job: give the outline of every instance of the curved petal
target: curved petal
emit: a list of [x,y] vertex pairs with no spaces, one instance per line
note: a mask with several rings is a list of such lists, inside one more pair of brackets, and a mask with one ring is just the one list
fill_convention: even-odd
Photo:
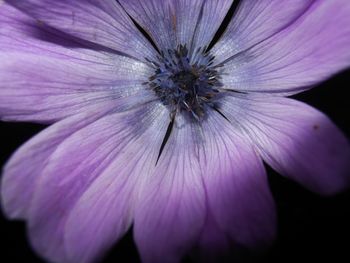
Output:
[[[90,262],[98,257],[126,232],[132,221],[134,212],[134,204],[139,187],[148,175],[148,171],[152,171],[165,133],[169,114],[162,106],[151,109],[143,110],[134,114],[139,123],[130,123],[134,122],[129,115],[125,115],[123,119],[126,125],[131,125],[130,133],[133,137],[128,138],[127,135],[123,136],[119,133],[115,135],[121,145],[110,147],[111,152],[107,159],[113,158],[113,151],[117,154],[110,165],[100,175],[80,198],[73,208],[67,219],[65,227],[65,250],[67,251],[68,257],[72,262]],[[117,131],[124,134],[126,129]],[[111,128],[116,125],[112,122]],[[107,148],[103,146],[103,152]],[[94,156],[93,161],[97,160]]]
[[131,105],[136,104],[135,97],[139,98],[140,103],[154,98],[152,94],[144,89],[141,83],[145,81],[151,73],[151,69],[145,64],[129,58],[116,55],[110,55],[76,46],[71,40],[58,37],[37,27],[32,19],[10,6],[3,4],[0,9],[0,118],[7,120],[27,120],[45,122],[53,122],[71,115],[83,112],[98,102],[119,99],[130,97],[115,104],[117,107],[124,108],[127,101]]
[[200,15],[200,18],[197,25],[192,45],[194,49],[196,48],[205,47],[209,46],[226,15],[229,9],[233,2],[232,0],[204,0],[203,8]]
[[76,115],[61,121],[44,130],[17,150],[4,167],[3,174],[1,178],[1,203],[6,215],[10,218],[17,219],[27,219],[28,213],[36,187],[36,184],[44,167],[48,164],[48,160],[51,155],[64,140],[79,130],[95,121],[114,108],[114,102],[110,104],[103,103],[96,104],[94,109]]
[[[140,204],[136,207],[135,224],[135,238],[144,262],[179,262],[184,253],[196,244],[202,245],[216,243],[214,250],[223,250],[233,242],[248,246],[260,245],[274,238],[276,223],[274,204],[267,183],[266,175],[261,161],[252,147],[250,141],[244,140],[222,116],[213,111],[208,115],[208,119],[200,124],[194,123],[181,123],[182,117],[178,117],[168,142],[160,159],[155,172],[145,186],[140,195]],[[210,226],[215,225],[214,231],[218,230],[218,233],[208,233],[211,229],[207,229],[208,215],[212,215]],[[222,233],[227,236],[222,237]]]
[[29,236],[34,249],[50,261],[82,263],[94,261],[125,233],[130,225],[133,215],[133,196],[137,190],[137,186],[143,180],[142,170],[153,166],[164,135],[166,131],[166,121],[169,117],[168,111],[161,105],[151,104],[122,114],[114,113],[109,114],[71,135],[58,145],[56,149],[51,153],[39,179],[28,217]]
[[209,45],[219,27],[228,11],[233,0],[175,0],[173,2],[176,25],[175,25],[177,40],[177,44],[182,44],[186,43],[194,49],[202,48]]
[[134,25],[131,20],[123,10],[117,1],[93,0],[63,0],[59,1],[41,0],[10,0],[5,2],[12,5],[33,17],[42,27],[52,27],[79,39],[90,42],[102,47],[105,47],[123,54],[142,60],[146,57],[154,57],[155,51]]
[[[268,92],[283,95],[291,95],[303,91],[341,71],[350,66],[350,26],[346,26],[350,24],[350,1],[335,0],[333,1],[316,1],[309,7],[307,11],[288,27],[277,34],[262,42],[237,54],[229,59],[225,62],[224,70],[226,74],[223,78],[224,85],[229,86],[241,91],[258,92]],[[289,6],[281,7],[281,10],[288,10]],[[271,14],[272,17],[276,14]]]
[[209,44],[225,16],[232,2],[231,0],[174,0],[176,1],[166,0],[162,1],[156,0],[150,0],[146,1],[140,0],[121,0],[120,2],[125,9],[151,36],[160,50],[172,49],[181,44],[187,44],[188,47],[193,46],[193,48],[203,47]]
[[240,127],[250,138],[265,161],[280,173],[295,180],[311,190],[323,194],[333,194],[349,186],[350,180],[350,147],[349,142],[335,125],[325,115],[305,104],[291,99],[258,95],[236,95],[226,97],[222,102],[221,108],[225,115]]
[[180,116],[176,118],[173,130],[156,167],[154,172],[145,183],[141,190],[135,210],[135,215],[134,232],[135,240],[144,263],[172,263],[179,262],[184,254],[194,245],[198,238],[205,218],[205,196],[202,178],[203,160],[199,159],[198,152],[198,145],[196,141],[198,137],[196,125],[192,125],[184,122],[183,118]]
[[213,53],[216,57],[218,62],[222,62],[227,60],[241,52],[248,49],[257,44],[265,40],[294,23],[299,17],[305,13],[316,0],[261,0],[257,1],[247,0],[241,0],[232,20],[228,26],[226,31],[218,43],[213,48]]
[[276,230],[276,218],[274,202],[269,189],[266,173],[261,159],[257,154],[249,140],[243,139],[241,134],[235,130],[235,125],[233,125],[220,115],[213,112],[212,116],[208,122],[203,128],[207,133],[205,138],[210,138],[210,142],[206,146],[206,160],[208,164],[204,175],[208,204],[213,215],[213,219],[216,223],[219,229],[229,237],[236,244],[252,247],[266,245],[270,243],[275,238]]
[[173,48],[176,42],[176,37],[174,31],[174,17],[172,8],[170,0],[150,0],[146,1],[140,0],[120,0],[119,2],[130,16],[150,35],[155,42],[157,46],[160,50],[166,50],[170,48]]

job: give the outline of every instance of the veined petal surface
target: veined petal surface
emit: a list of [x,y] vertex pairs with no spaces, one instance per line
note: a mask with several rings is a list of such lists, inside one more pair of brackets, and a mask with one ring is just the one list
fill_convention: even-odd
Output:
[[[134,196],[138,191],[138,185],[148,176],[141,171],[147,171],[154,166],[159,148],[166,130],[166,123],[169,113],[162,105],[151,103],[146,106],[141,107],[127,113],[135,113],[133,119],[126,113],[117,113],[111,112],[78,130],[74,130],[58,141],[46,141],[53,146],[51,151],[43,152],[36,159],[42,158],[43,163],[38,174],[27,173],[34,182],[26,186],[36,188],[32,190],[32,200],[22,204],[20,198],[13,204],[11,199],[7,204],[11,206],[28,205],[25,216],[28,221],[29,235],[32,245],[37,252],[53,262],[93,262],[127,231],[133,217]],[[15,185],[14,189],[21,190],[15,177],[19,174],[6,175],[5,169],[5,177],[9,178],[7,185],[3,186],[11,189],[11,184]],[[44,147],[37,142],[33,147]],[[27,147],[27,150],[36,151],[34,149]]]
[[104,103],[95,104],[95,108],[91,108],[84,112],[65,119],[54,124],[40,133],[30,140],[17,150],[6,164],[4,168],[1,180],[1,197],[2,207],[9,218],[16,219],[28,219],[28,210],[30,209],[32,200],[38,179],[42,173],[48,162],[49,157],[64,140],[81,129],[89,125],[110,112],[114,110],[114,104],[112,100],[110,104]]
[[234,96],[228,96],[223,100],[221,105],[223,113],[249,137],[262,157],[270,166],[283,175],[295,180],[314,192],[322,194],[334,194],[348,187],[350,182],[349,172],[350,168],[350,148],[349,141],[327,116],[306,104],[290,99],[275,96],[238,94]]
[[[267,3],[263,13],[255,18],[250,12],[247,19],[252,22],[253,33],[237,24],[237,28],[243,32],[239,33],[231,32],[218,44],[214,53],[219,61],[224,61],[224,68],[225,74],[223,78],[223,84],[240,91],[272,93],[283,95],[291,95],[305,90],[341,71],[350,66],[350,15],[350,2],[342,0],[326,1],[319,0],[311,1],[251,1],[247,0],[242,3],[255,3],[258,8],[260,3]],[[289,22],[285,21],[284,26],[271,35],[270,31],[281,23],[273,19],[279,18],[286,21],[290,14],[293,19]],[[245,45],[245,39],[249,36],[251,40]],[[260,35],[267,37],[259,42]],[[241,46],[243,42],[243,47],[234,48],[237,44]],[[285,4],[289,7],[278,7]],[[256,21],[262,25],[255,25]],[[255,30],[263,30],[258,32]]]
[[127,57],[98,51],[86,48],[70,39],[56,35],[37,26],[34,20],[16,9],[4,3],[0,7],[0,96],[0,117],[6,120],[46,122],[50,123],[84,111],[89,107],[94,107],[94,104],[103,101],[113,100],[117,108],[123,109],[138,103],[142,103],[153,98],[153,93],[145,89],[142,83],[148,78],[152,71],[146,64]]
[[154,171],[141,189],[139,196],[135,214],[134,235],[143,263],[178,263],[184,255],[195,243],[200,233],[200,229],[204,223],[205,213],[205,193],[202,178],[202,169],[198,154],[198,146],[196,142],[197,137],[195,125],[187,125],[181,115],[177,118],[172,132]]
[[96,44],[97,46],[104,47],[143,61],[146,56],[151,58],[155,55],[155,51],[150,44],[137,29],[131,20],[120,6],[117,1],[109,0],[63,0],[59,1],[41,0],[9,0],[5,2],[18,8],[33,17],[41,26],[57,29],[81,40],[88,45],[85,41]]
[[226,31],[218,43],[213,48],[213,52],[220,63],[255,45],[272,36],[295,22],[299,17],[305,13],[316,0],[260,0],[256,1],[252,0],[241,0],[233,17]]
[[[261,160],[249,142],[236,132],[230,123],[217,113],[213,111],[208,119],[201,124],[195,123],[184,125],[177,118],[171,135],[157,166],[154,174],[150,177],[150,181],[140,194],[141,203],[137,207],[135,217],[135,238],[140,251],[143,262],[178,262],[188,249],[198,244],[199,240],[205,240],[206,243],[213,242],[212,238],[217,238],[224,241],[228,237],[227,243],[235,242],[247,246],[252,246],[270,241],[274,238],[275,230],[275,209],[272,197],[267,184],[266,175]],[[212,215],[212,220],[217,228],[218,232],[216,237],[207,232],[207,215]]]
[[152,38],[160,50],[172,49],[180,44],[195,48],[207,46],[211,41],[225,16],[233,0],[155,0],[120,0],[120,2],[127,12],[131,15]]
[[229,238],[237,244],[250,247],[255,247],[268,244],[275,238],[276,230],[276,218],[274,202],[269,189],[266,173],[261,159],[255,150],[252,143],[243,136],[233,123],[229,123],[224,117],[213,111],[212,115],[207,123],[203,124],[203,130],[206,131],[206,138],[210,138],[205,146],[205,161],[207,165],[203,176],[206,188],[209,209],[212,213],[213,219],[221,233],[225,233]]

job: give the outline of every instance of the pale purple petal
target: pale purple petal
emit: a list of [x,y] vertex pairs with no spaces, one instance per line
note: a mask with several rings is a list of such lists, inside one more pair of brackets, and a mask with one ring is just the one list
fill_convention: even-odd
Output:
[[257,1],[251,0],[241,0],[236,12],[233,17],[225,33],[217,44],[213,48],[213,52],[220,63],[241,52],[246,50],[286,28],[290,25],[308,10],[315,0],[261,0]]
[[[262,162],[248,140],[243,140],[240,134],[235,131],[233,126],[219,114],[213,111],[207,120],[199,126],[195,123],[183,125],[179,116],[172,133],[157,166],[156,170],[147,186],[140,195],[141,202],[136,209],[135,222],[135,238],[144,262],[178,262],[187,250],[199,243],[200,247],[220,241],[212,250],[224,250],[232,243],[249,246],[261,245],[271,241],[275,234],[275,210],[273,200],[268,187],[266,175]],[[209,224],[211,228],[207,229],[208,217],[212,213]]]
[[132,21],[123,10],[117,1],[95,0],[63,0],[59,1],[41,0],[12,0],[6,2],[17,7],[24,12],[36,19],[37,23],[43,27],[51,27],[59,30],[85,41],[85,40],[103,47],[105,47],[133,57],[143,61],[146,56],[151,57],[155,56],[155,51],[134,25]]
[[116,107],[122,110],[132,104],[142,103],[153,98],[151,91],[147,91],[141,83],[147,79],[152,71],[147,65],[132,59],[114,54],[110,55],[83,48],[70,40],[65,39],[42,30],[33,25],[34,20],[10,6],[3,4],[0,9],[0,83],[0,118],[7,120],[27,120],[45,122],[52,122],[82,112],[102,101],[113,100]]
[[28,216],[28,211],[31,205],[32,198],[36,188],[37,181],[41,174],[44,167],[48,164],[48,160],[51,155],[57,148],[60,143],[79,130],[95,121],[114,108],[114,104],[112,100],[110,104],[104,103],[95,104],[95,107],[83,113],[79,114],[58,122],[42,132],[18,149],[5,166],[1,180],[1,197],[2,207],[9,218],[18,219],[26,219]]
[[202,180],[202,168],[200,162],[203,164],[204,160],[199,160],[198,152],[198,144],[196,143],[197,135],[194,130],[196,125],[187,124],[183,123],[183,118],[178,116],[171,135],[157,164],[155,171],[147,180],[139,195],[139,201],[135,213],[134,235],[143,263],[178,263],[183,255],[194,245],[198,238],[205,219],[205,197],[204,188]]
[[[121,144],[110,150],[112,151],[108,159],[112,158],[114,151],[116,156],[110,166],[104,170],[89,188],[81,197],[74,207],[67,220],[65,228],[65,248],[70,260],[77,263],[84,262],[89,262],[99,256],[124,234],[130,225],[133,219],[135,202],[139,188],[142,183],[148,176],[148,172],[154,169],[157,156],[164,136],[166,131],[169,114],[162,106],[151,110],[143,111],[136,115],[139,120],[143,114],[145,115],[139,123],[132,126],[131,129],[134,134],[133,139],[118,135]],[[130,116],[124,115],[124,121],[130,122]],[[112,127],[116,125],[112,122]],[[121,133],[125,133],[125,128]]]
[[154,166],[155,161],[164,135],[166,131],[166,122],[169,112],[161,105],[151,104],[125,113],[113,113],[105,116],[71,135],[58,145],[48,158],[38,182],[28,215],[28,222],[29,234],[32,245],[37,252],[52,261],[82,263],[94,261],[116,242],[126,231],[129,227],[133,216],[133,195],[137,193],[137,187],[142,181],[143,176],[142,171]]
[[265,161],[277,171],[282,174],[295,180],[311,190],[323,194],[334,194],[348,187],[350,182],[350,147],[349,142],[337,127],[322,113],[303,103],[290,99],[278,97],[257,95],[236,95],[226,97],[222,102],[222,112],[248,135]]
[[232,3],[232,0],[176,0],[172,2],[174,9],[174,14],[176,37],[176,44],[186,44],[195,49],[195,48],[204,47],[209,45]]
[[209,44],[225,16],[229,8],[232,1],[228,0],[174,0],[176,1],[168,0],[161,1],[159,0],[150,0],[146,1],[140,0],[121,0],[120,2],[126,10],[146,31],[152,38],[160,50],[166,50],[180,44],[195,48],[207,46]]
[[208,46],[211,42],[224,19],[229,9],[232,4],[232,0],[204,0],[204,4],[202,13],[195,33],[193,45],[195,47],[201,47]]
[[158,48],[162,50],[166,50],[169,48],[173,48],[176,41],[176,37],[174,33],[174,21],[173,13],[170,0],[149,0],[145,1],[141,0],[120,0],[119,2],[130,16],[147,32],[156,44]]
[[[241,91],[277,93],[283,95],[291,95],[307,89],[339,72],[350,66],[350,23],[350,2],[341,0],[327,1],[316,0],[303,14],[286,28],[268,39],[252,47],[242,50],[226,60],[224,69],[225,73],[223,80],[224,85],[229,86]],[[272,18],[290,8],[282,7],[280,12],[272,13],[268,16]],[[291,2],[296,3],[301,1],[280,1],[281,3],[288,2],[293,6]],[[271,23],[267,23],[265,27],[272,28]],[[219,50],[224,53],[224,48]],[[303,1],[305,4],[310,1]],[[241,41],[238,35],[237,40]]]
[[202,230],[198,245],[201,262],[220,262],[232,254],[237,247],[250,247],[267,246],[274,240],[276,233],[276,216],[274,203],[269,188],[265,171],[260,158],[254,150],[252,144],[241,136],[239,131],[235,129],[236,125],[233,125],[217,113],[211,116],[210,124],[203,127],[207,134],[206,159],[207,165],[203,176],[206,188],[207,208],[206,223]]
[[276,231],[276,218],[274,202],[269,189],[266,173],[262,162],[249,140],[243,139],[242,135],[237,130],[235,125],[233,125],[217,113],[211,112],[212,113],[207,123],[203,123],[203,129],[206,133],[207,140],[205,157],[208,164],[203,175],[208,201],[209,209],[212,213],[213,219],[216,223],[219,230],[224,233],[236,244],[252,247],[266,245],[274,239]]
[[[0,53],[0,58],[3,62],[0,65],[0,116],[2,120],[29,121],[34,121],[47,123],[51,123],[69,116],[83,112],[104,100],[107,104],[112,100],[115,104],[116,110],[120,110],[143,103],[154,99],[154,94],[144,88],[140,79],[147,79],[142,74],[142,69],[149,70],[143,65],[127,60],[122,62],[119,58],[120,63],[119,67],[115,66],[107,66],[102,69],[97,66],[80,65],[74,61],[56,59],[48,57],[32,55],[26,55],[19,52]],[[130,72],[131,66],[135,66],[135,70]],[[139,74],[139,80],[136,79]]]

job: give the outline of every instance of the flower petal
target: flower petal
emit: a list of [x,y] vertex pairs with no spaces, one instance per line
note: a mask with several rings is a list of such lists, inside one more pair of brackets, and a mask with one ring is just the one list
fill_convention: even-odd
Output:
[[[273,200],[267,184],[266,175],[261,161],[248,140],[243,140],[230,124],[219,114],[213,111],[208,115],[208,119],[200,125],[193,123],[181,123],[181,117],[177,117],[177,121],[167,144],[157,166],[155,173],[145,185],[144,190],[140,195],[140,204],[136,207],[135,224],[135,238],[144,262],[179,262],[183,255],[200,240],[206,244],[216,242],[218,237],[219,243],[213,250],[223,250],[227,249],[226,245],[233,241],[242,245],[252,246],[271,241],[275,233],[275,212]],[[216,234],[208,233],[206,217],[212,214],[210,226],[215,225]],[[228,236],[221,237],[222,232]]]
[[350,180],[350,146],[348,141],[341,132],[325,115],[305,104],[291,99],[258,95],[236,95],[227,97],[223,100],[221,108],[223,112],[228,118],[241,127],[256,145],[257,149],[266,162],[280,173],[295,180],[311,190],[321,194],[334,194],[349,186]]
[[235,130],[235,126],[230,123],[219,114],[213,112],[209,120],[207,125],[203,124],[203,128],[206,132],[206,138],[211,141],[206,146],[206,162],[211,165],[207,165],[204,175],[204,179],[208,201],[208,205],[213,215],[213,220],[221,231],[226,234],[236,244],[253,247],[257,246],[266,245],[275,238],[276,230],[276,218],[274,202],[269,189],[266,173],[262,162],[249,140],[243,139],[241,134]]
[[95,108],[68,118],[53,125],[42,132],[18,149],[5,166],[1,180],[1,199],[2,207],[5,213],[9,218],[18,219],[27,219],[28,213],[36,187],[37,181],[44,168],[48,163],[48,159],[58,146],[62,142],[77,131],[93,122],[114,108],[113,102],[110,104],[100,103],[95,105]]
[[[261,92],[269,92],[284,95],[290,95],[303,91],[341,71],[350,66],[350,27],[346,26],[350,24],[350,2],[341,0],[327,1],[316,1],[301,15],[287,27],[278,33],[252,47],[234,52],[232,57],[227,56],[224,68],[226,74],[223,79],[223,83],[240,91]],[[275,12],[271,17],[282,15],[284,10],[294,10],[289,6],[298,5],[299,1],[279,1],[279,3],[294,2],[281,8],[282,12]],[[305,5],[311,1],[303,1]],[[236,40],[241,41],[238,35]],[[219,52],[225,52],[221,48]],[[278,4],[274,4],[278,9]],[[230,45],[234,47],[234,42]]]
[[172,1],[174,8],[176,27],[175,25],[177,40],[177,44],[182,44],[186,43],[193,48],[205,47],[209,45],[219,27],[228,11],[232,2],[231,0],[176,0]]
[[107,54],[87,49],[71,41],[40,29],[34,24],[32,19],[10,6],[5,4],[0,7],[0,87],[0,118],[8,120],[27,120],[45,122],[53,122],[71,115],[86,111],[88,107],[94,107],[94,104],[113,99],[115,103],[117,98],[123,99],[116,103],[116,107],[126,108],[125,104],[135,104],[135,97],[139,98],[140,103],[154,98],[152,94],[140,84],[146,80],[151,73],[151,69],[145,64],[126,57]]
[[167,0],[162,1],[156,0],[121,0],[120,2],[126,10],[151,36],[160,50],[172,49],[181,44],[187,44],[188,47],[203,47],[209,44],[225,16],[229,8],[232,1],[228,0],[177,0],[173,1]]
[[5,2],[16,7],[35,18],[38,24],[44,27],[51,27],[73,36],[84,41],[88,41],[97,45],[108,48],[138,59],[143,60],[146,56],[151,57],[155,55],[155,51],[134,25],[131,20],[123,10],[117,1],[93,0],[63,0],[59,1],[41,0],[12,0]]
[[229,9],[232,4],[232,0],[207,0],[204,1],[202,14],[200,14],[200,18],[195,32],[194,39],[192,45],[197,48],[200,47],[208,46],[211,42],[224,19]]
[[141,191],[138,199],[139,201],[135,209],[135,219],[134,232],[136,243],[144,263],[172,263],[179,262],[181,258],[194,244],[198,238],[205,219],[205,196],[202,178],[202,168],[203,160],[199,161],[199,157],[197,151],[196,139],[197,135],[193,129],[196,129],[195,125],[184,123],[182,116],[178,116],[171,135],[158,162],[154,173],[149,177]]
[[241,0],[235,14],[226,31],[217,44],[213,48],[213,52],[219,62],[224,61],[272,36],[278,32],[286,28],[302,15],[305,13],[315,0],[261,0],[257,1],[245,0]]
[[29,213],[28,223],[30,238],[34,249],[50,261],[82,263],[94,261],[128,230],[133,216],[133,196],[137,191],[137,186],[143,179],[142,170],[153,167],[164,135],[166,131],[166,121],[169,117],[169,112],[161,105],[150,104],[125,113],[111,113],[66,138],[50,155],[39,180]]

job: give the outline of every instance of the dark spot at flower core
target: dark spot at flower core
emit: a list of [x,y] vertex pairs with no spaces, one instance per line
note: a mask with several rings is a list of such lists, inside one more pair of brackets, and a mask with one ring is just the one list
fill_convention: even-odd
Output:
[[218,66],[213,66],[214,57],[207,52],[205,48],[199,48],[195,51],[190,52],[185,45],[180,45],[175,49],[162,52],[157,61],[149,61],[154,69],[154,73],[146,84],[156,93],[162,103],[170,108],[172,115],[181,114],[186,114],[195,120],[200,121],[204,119],[209,108],[215,108],[215,103],[218,98],[222,84],[220,80],[221,73]]
[[313,127],[314,130],[318,130],[319,129],[319,125],[315,124]]

